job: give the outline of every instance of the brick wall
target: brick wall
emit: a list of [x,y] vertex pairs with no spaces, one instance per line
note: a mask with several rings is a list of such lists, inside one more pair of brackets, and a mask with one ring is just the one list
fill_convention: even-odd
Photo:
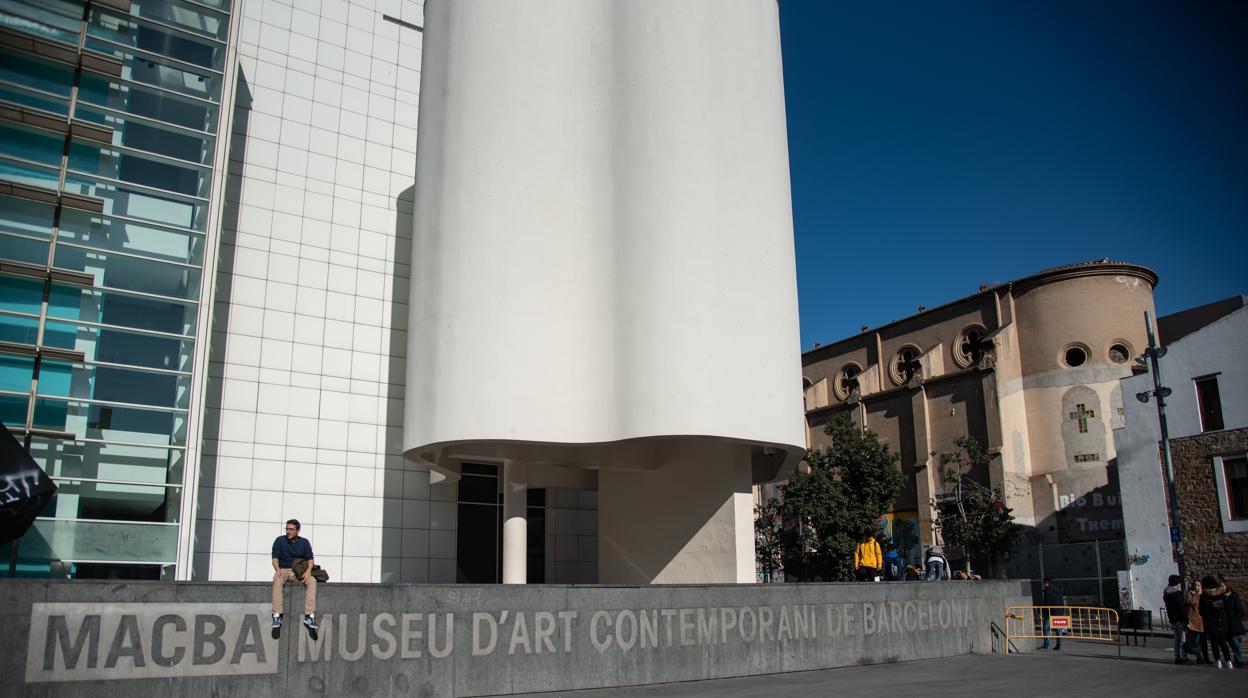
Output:
[[1223,533],[1212,460],[1216,456],[1248,453],[1248,428],[1216,432],[1173,440],[1171,444],[1188,570],[1194,575],[1225,574],[1241,593],[1248,592],[1248,533]]

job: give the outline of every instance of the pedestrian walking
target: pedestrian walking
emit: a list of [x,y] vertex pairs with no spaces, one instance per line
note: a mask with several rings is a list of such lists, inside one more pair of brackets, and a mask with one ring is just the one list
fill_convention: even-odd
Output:
[[1051,577],[1044,577],[1040,598],[1040,604],[1042,608],[1044,641],[1040,649],[1049,649],[1049,635],[1055,636],[1055,643],[1053,648],[1056,652],[1061,650],[1061,637],[1065,631],[1061,629],[1053,630],[1052,625],[1052,615],[1070,615],[1065,607],[1065,601],[1063,593],[1053,584]]
[[1245,633],[1245,608],[1242,598],[1228,581],[1223,576],[1219,575],[1220,580],[1227,591],[1227,598],[1229,618],[1230,634],[1229,640],[1233,656],[1233,660],[1235,668],[1240,668],[1244,665],[1241,645],[1242,637]]
[[1174,664],[1183,664],[1187,663],[1183,655],[1183,651],[1188,620],[1187,615],[1187,606],[1182,584],[1182,578],[1178,575],[1169,575],[1169,585],[1163,590],[1163,602],[1174,636],[1173,644]]
[[1225,588],[1214,576],[1208,575],[1201,580],[1203,589],[1199,601],[1199,609],[1205,633],[1212,648],[1212,653],[1217,668],[1226,669],[1234,668],[1229,640],[1230,630],[1230,617]]
[[1188,624],[1188,645],[1187,652],[1196,655],[1196,664],[1209,664],[1208,643],[1204,633],[1204,625],[1199,609],[1199,604],[1202,588],[1200,581],[1193,580],[1189,588],[1186,599]]

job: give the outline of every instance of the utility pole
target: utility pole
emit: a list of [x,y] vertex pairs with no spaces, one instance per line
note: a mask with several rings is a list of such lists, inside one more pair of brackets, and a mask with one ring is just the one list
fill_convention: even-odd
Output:
[[1164,463],[1166,471],[1170,506],[1170,533],[1176,556],[1179,576],[1186,582],[1186,565],[1181,530],[1180,515],[1165,406],[1165,398],[1172,394],[1171,388],[1162,386],[1159,363],[1159,359],[1166,354],[1166,348],[1157,346],[1151,317],[1146,310],[1144,315],[1149,345],[1143,356],[1136,360],[1142,363],[1151,362],[1154,390],[1137,393],[1136,397],[1141,402],[1146,403],[1155,396],[1161,435]]

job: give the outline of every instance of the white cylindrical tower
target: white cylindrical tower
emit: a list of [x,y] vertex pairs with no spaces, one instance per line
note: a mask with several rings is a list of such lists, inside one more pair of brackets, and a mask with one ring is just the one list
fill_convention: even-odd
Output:
[[[404,438],[406,456],[452,478],[463,460],[525,461],[529,487],[541,487],[544,469],[578,467],[599,470],[601,581],[745,581],[753,578],[750,484],[779,477],[794,465],[804,442],[794,259],[777,6],[774,0],[635,1],[579,0],[510,3],[469,0],[427,3],[424,36]],[[665,548],[652,540],[655,533],[679,539]]]

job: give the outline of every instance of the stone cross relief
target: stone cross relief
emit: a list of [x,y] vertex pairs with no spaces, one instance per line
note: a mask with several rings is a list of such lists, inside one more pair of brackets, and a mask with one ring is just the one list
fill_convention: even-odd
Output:
[[1070,419],[1078,421],[1078,429],[1080,433],[1088,433],[1088,418],[1095,418],[1095,411],[1086,409],[1085,404],[1081,403],[1076,405],[1077,410],[1069,413]]

